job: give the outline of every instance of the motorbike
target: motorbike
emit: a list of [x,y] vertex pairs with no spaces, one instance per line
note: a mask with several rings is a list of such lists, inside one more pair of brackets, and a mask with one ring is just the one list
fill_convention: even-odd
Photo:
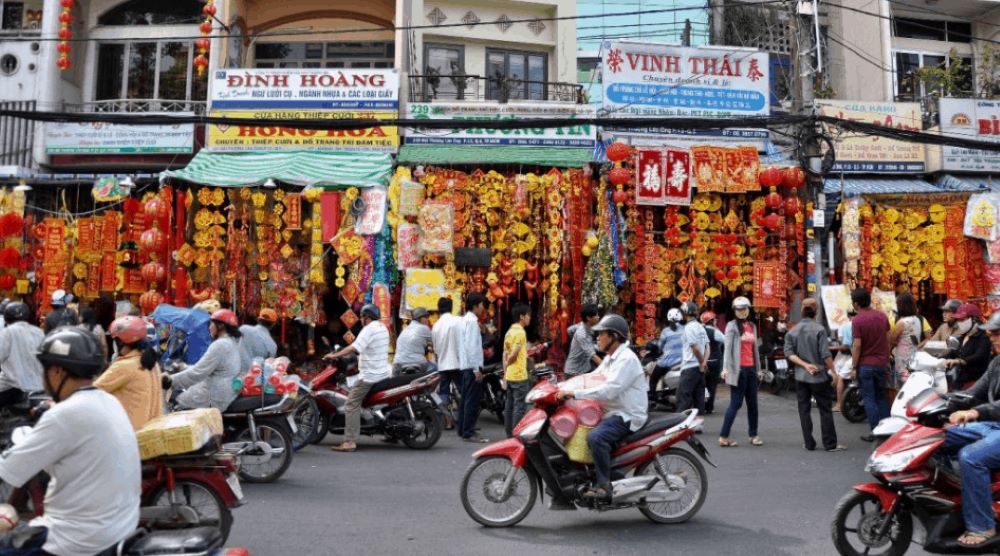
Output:
[[949,390],[944,361],[925,352],[921,351],[914,354],[907,363],[910,373],[908,378],[894,399],[889,417],[881,420],[872,432],[876,443],[883,442],[913,420],[907,416],[907,407],[910,401],[918,395],[927,390],[932,389],[940,394],[945,394]]
[[786,391],[791,391],[795,389],[795,383],[794,372],[789,369],[788,361],[785,357],[783,349],[783,345],[775,345],[764,359],[766,366],[766,370],[769,371],[771,379],[768,383],[768,389],[772,394],[779,395]]
[[504,413],[506,401],[506,391],[502,388],[503,370],[502,363],[497,362],[488,364],[483,368],[482,393],[480,404],[481,410],[485,410],[495,415],[502,424],[504,420]]
[[841,406],[841,412],[845,419],[852,423],[859,423],[865,421],[867,417],[862,394],[859,386],[856,381],[847,379],[845,387],[843,400]]
[[[660,381],[656,388],[651,388],[648,393],[651,409],[663,408],[670,411],[676,408],[676,395],[681,375],[680,364],[670,368]],[[632,348],[639,357],[647,376],[651,375],[655,368],[658,360],[662,354],[660,347],[654,342],[649,342],[642,346],[633,346]]]
[[[436,390],[441,376],[436,372],[404,372],[400,376],[388,378],[375,384],[364,401],[361,419],[361,433],[369,436],[382,435],[389,441],[400,441],[410,449],[428,449],[435,445],[441,436],[443,426],[435,407],[439,405]],[[357,373],[357,356],[340,357],[309,381],[310,394],[316,402],[320,415],[320,421],[315,442],[322,440],[327,433],[342,434],[344,428],[345,412],[349,390],[344,383],[347,377]]]
[[237,397],[222,413],[224,431],[223,448],[239,455],[239,475],[243,480],[253,483],[268,483],[278,480],[290,466],[294,452],[292,438],[297,426],[293,417],[294,400],[288,395],[263,394]]
[[[868,555],[875,549],[883,549],[882,554],[903,555],[913,540],[913,517],[918,518],[925,532],[923,547],[928,552],[946,554],[996,553],[1000,548],[1000,535],[976,547],[968,547],[960,544],[957,539],[965,530],[962,514],[961,478],[950,460],[932,457],[945,442],[945,426],[950,413],[971,405],[971,398],[964,393],[940,394],[933,389],[926,389],[907,404],[907,415],[913,419],[875,450],[865,468],[874,475],[878,482],[858,484],[837,503],[831,528],[833,542],[840,556]],[[994,474],[991,489],[994,493],[1000,489],[1000,476]]]
[[[534,406],[515,427],[513,437],[493,444],[473,454],[474,460],[462,479],[460,494],[464,509],[473,520],[486,527],[509,527],[521,522],[531,511],[541,490],[550,495],[550,508],[575,510],[579,507],[600,511],[635,508],[656,523],[678,523],[686,521],[698,512],[707,494],[707,477],[703,464],[690,452],[676,446],[685,440],[700,457],[711,464],[706,449],[694,435],[703,420],[695,409],[651,419],[641,429],[627,436],[612,454],[612,492],[608,500],[588,499],[582,495],[594,479],[591,454],[586,443],[586,433],[600,422],[603,411],[597,402],[581,400],[558,401],[559,386],[544,380],[530,391],[525,399]],[[561,384],[568,389],[588,386],[594,380],[590,375],[581,375]]]

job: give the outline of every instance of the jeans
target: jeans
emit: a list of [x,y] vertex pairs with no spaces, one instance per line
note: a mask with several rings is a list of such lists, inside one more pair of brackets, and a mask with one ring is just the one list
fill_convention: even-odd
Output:
[[978,422],[960,426],[952,427],[946,430],[946,440],[941,450],[944,454],[957,452],[961,471],[963,517],[968,531],[981,532],[995,528],[994,514],[992,510],[991,469],[1000,469],[1000,422]]
[[890,412],[886,396],[885,367],[862,365],[858,371],[858,380],[870,429],[874,430],[879,421],[889,416]]
[[0,556],[15,555],[25,556],[26,555],[39,556],[50,555],[41,549],[47,540],[48,529],[44,526],[29,526],[26,521],[20,523],[12,530],[4,534],[0,534]]
[[345,441],[356,442],[360,432],[361,413],[363,402],[371,390],[375,383],[369,383],[359,380],[355,384],[349,392],[348,398],[345,409]]
[[747,406],[747,414],[749,426],[749,436],[752,438],[758,436],[758,383],[756,367],[741,367],[737,386],[730,386],[731,394],[730,403],[725,415],[720,436],[724,438],[728,438],[737,413],[742,406],[745,398]]
[[504,424],[507,437],[513,436],[513,430],[523,417],[527,410],[527,405],[525,398],[532,387],[530,380],[523,380],[525,381],[507,382],[506,401],[504,416]]
[[837,437],[832,410],[832,404],[835,393],[831,382],[815,383],[809,383],[797,381],[796,386],[798,410],[805,447],[810,450],[815,449],[816,443],[812,435],[813,425],[811,416],[812,406],[811,399],[815,398],[820,416],[822,443],[824,448],[828,450],[836,448],[837,444]]
[[459,436],[463,438],[470,438],[475,436],[475,427],[479,413],[479,406],[482,390],[482,382],[476,381],[474,369],[466,369],[461,372],[462,381],[461,384],[461,402],[457,419],[457,431]]
[[708,361],[708,370],[705,377],[706,388],[708,392],[705,404],[705,413],[710,413],[714,412],[714,405],[717,387],[719,382],[721,370],[721,361]]
[[588,434],[587,441],[593,457],[596,479],[596,486],[608,488],[610,484],[611,453],[619,441],[630,434],[630,425],[619,416],[615,415],[604,419]]
[[682,412],[693,407],[697,409],[701,415],[705,410],[705,391],[706,387],[705,374],[697,367],[682,370],[678,387],[677,400],[677,412]]

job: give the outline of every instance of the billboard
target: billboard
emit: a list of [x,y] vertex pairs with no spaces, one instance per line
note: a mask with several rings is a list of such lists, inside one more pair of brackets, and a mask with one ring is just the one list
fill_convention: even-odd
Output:
[[[891,139],[877,136],[853,133],[846,133],[835,139],[836,160],[832,172],[855,173],[919,173],[925,171],[925,148],[922,144]],[[874,124],[890,128],[921,131],[922,125],[920,105],[916,103],[907,103],[825,100],[816,102],[821,115]]]

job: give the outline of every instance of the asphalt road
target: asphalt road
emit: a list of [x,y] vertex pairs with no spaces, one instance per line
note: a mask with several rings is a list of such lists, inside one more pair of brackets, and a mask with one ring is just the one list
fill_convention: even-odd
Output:
[[[776,397],[762,393],[760,432],[764,447],[749,446],[744,409],[736,421],[732,436],[740,447],[722,449],[716,444],[723,415],[708,415],[703,438],[718,468],[709,468],[709,495],[699,514],[683,525],[659,525],[649,522],[637,510],[553,512],[538,503],[521,525],[508,529],[484,529],[467,517],[459,498],[459,484],[477,446],[460,441],[453,431],[446,431],[438,445],[428,451],[415,451],[363,437],[356,453],[342,454],[328,450],[340,437],[328,436],[323,443],[298,452],[288,472],[275,485],[244,485],[248,503],[237,510],[229,545],[248,547],[254,555],[346,554],[483,555],[521,556],[528,555],[635,554],[818,555],[835,554],[830,538],[830,521],[835,503],[854,484],[871,478],[863,471],[870,449],[858,439],[867,429],[866,425],[854,425],[835,414],[840,441],[848,445],[847,452],[804,451],[793,394]],[[486,413],[480,421],[484,436],[499,439],[503,429]],[[908,554],[920,554],[919,546],[913,544]],[[724,409],[728,400],[720,389]],[[817,414],[815,436],[819,439]]]

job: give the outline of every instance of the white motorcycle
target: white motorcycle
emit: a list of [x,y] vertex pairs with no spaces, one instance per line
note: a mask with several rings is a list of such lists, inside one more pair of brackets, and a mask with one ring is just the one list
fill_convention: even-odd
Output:
[[890,416],[881,420],[872,432],[877,445],[886,440],[906,425],[914,420],[907,415],[907,404],[920,393],[932,388],[939,394],[946,394],[948,390],[946,359],[931,354],[945,355],[951,346],[957,345],[957,339],[951,338],[947,345],[943,342],[929,342],[922,351],[916,352],[906,364],[911,373],[895,398],[890,411]]

